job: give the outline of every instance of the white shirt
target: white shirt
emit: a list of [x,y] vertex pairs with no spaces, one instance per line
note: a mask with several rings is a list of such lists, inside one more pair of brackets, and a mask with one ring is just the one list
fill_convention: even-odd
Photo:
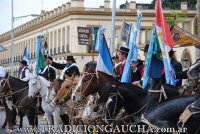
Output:
[[0,77],[3,77],[1,78],[5,77],[6,72],[5,71],[4,67],[0,66]]
[[[25,77],[22,79],[20,80],[25,81],[29,81],[32,76],[32,75],[28,69],[26,69],[25,73]],[[22,69],[22,72],[23,72],[26,66]],[[22,73],[21,75],[22,78]]]

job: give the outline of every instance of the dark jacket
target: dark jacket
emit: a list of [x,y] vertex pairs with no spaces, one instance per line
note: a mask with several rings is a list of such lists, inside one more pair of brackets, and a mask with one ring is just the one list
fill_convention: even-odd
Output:
[[141,75],[141,71],[137,68],[136,72],[133,72],[131,69],[131,83],[135,81],[140,81],[142,77]]
[[182,72],[176,72],[175,74],[177,79],[187,79],[188,78],[187,74],[188,70],[186,70]]
[[22,74],[21,79],[25,78],[26,77],[25,74],[26,70],[28,69],[30,73],[31,72],[29,68],[27,67],[29,66],[25,66],[22,72],[21,71]]
[[[174,69],[176,75],[177,72],[182,72],[183,71],[182,66],[180,62],[173,58],[171,61],[171,63]],[[177,80],[176,86],[181,86],[182,85],[182,81],[181,78],[178,82]]]
[[[80,74],[79,70],[77,66],[71,66],[71,64],[61,64],[53,62],[52,63],[51,65],[57,69],[64,70],[65,68],[69,68],[65,71],[65,74],[69,76],[70,78],[74,72],[75,74],[75,75],[79,76]],[[62,79],[63,77],[63,81],[65,79],[63,75]]]
[[52,82],[56,77],[56,72],[54,68],[50,66],[49,65],[49,69],[48,67],[44,69],[46,70],[40,74],[38,75],[42,76],[47,79],[47,80]]

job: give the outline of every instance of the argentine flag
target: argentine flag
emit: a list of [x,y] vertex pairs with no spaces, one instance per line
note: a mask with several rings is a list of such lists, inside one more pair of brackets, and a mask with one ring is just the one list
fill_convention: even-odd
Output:
[[23,55],[23,60],[27,61],[27,65],[29,65],[29,60],[28,49],[29,48],[25,47]]
[[[99,46],[99,54],[97,62],[97,66],[96,70],[107,73],[108,74],[112,74],[113,65],[112,62],[109,50],[107,44],[105,37],[103,33],[103,32],[102,33],[97,35],[100,36],[96,38],[100,38],[99,39],[98,43],[100,44],[96,44]],[[102,31],[105,31],[100,28],[101,29],[98,29]]]

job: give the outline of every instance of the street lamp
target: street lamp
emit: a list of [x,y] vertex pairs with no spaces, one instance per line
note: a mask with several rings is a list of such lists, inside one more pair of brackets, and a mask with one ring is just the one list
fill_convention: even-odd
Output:
[[13,76],[13,68],[14,56],[13,52],[14,38],[14,21],[16,21],[23,18],[31,16],[34,17],[41,16],[37,14],[32,14],[23,16],[15,17],[13,15],[13,0],[12,1],[12,5],[11,3],[12,9],[12,13],[11,18],[12,16],[11,21],[12,28],[11,33],[11,51],[10,49],[11,53],[10,51],[11,61],[11,76]]

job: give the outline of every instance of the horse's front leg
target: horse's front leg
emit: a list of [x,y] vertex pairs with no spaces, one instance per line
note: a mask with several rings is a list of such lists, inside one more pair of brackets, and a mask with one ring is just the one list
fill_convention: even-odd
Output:
[[60,118],[59,112],[54,111],[53,115],[54,121],[54,129],[57,130],[58,130],[60,122],[59,118]]
[[50,114],[45,112],[46,117],[47,119],[48,125],[53,125],[53,116]]

